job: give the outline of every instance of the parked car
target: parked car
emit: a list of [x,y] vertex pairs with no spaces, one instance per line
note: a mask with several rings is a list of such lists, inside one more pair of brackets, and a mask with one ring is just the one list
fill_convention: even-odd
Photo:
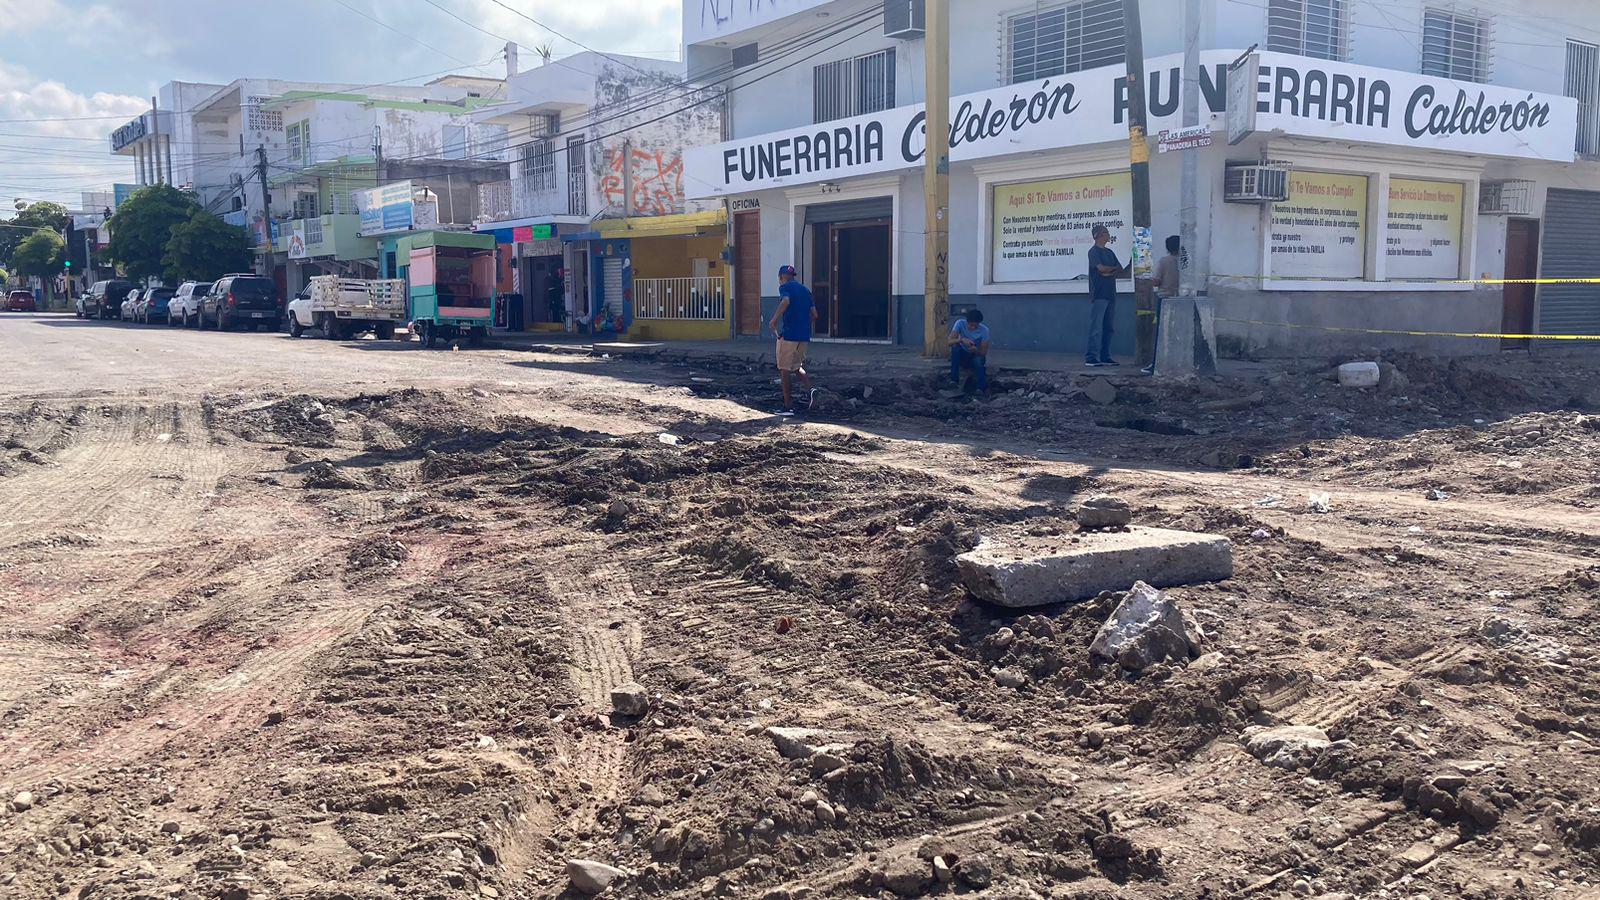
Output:
[[224,276],[216,282],[201,300],[199,311],[200,327],[205,328],[207,321],[219,330],[226,330],[235,325],[245,325],[251,332],[264,325],[271,331],[279,330],[282,322],[282,310],[278,301],[276,287],[272,280],[259,275],[244,273]]
[[135,285],[129,281],[117,279],[95,282],[85,294],[81,297],[77,306],[77,314],[82,318],[112,319],[118,317],[122,303],[130,292],[135,289]]
[[135,311],[135,321],[145,324],[150,324],[154,321],[167,321],[170,302],[176,292],[173,288],[157,287],[144,292]]
[[136,320],[136,308],[144,291],[140,289],[136,289],[129,292],[120,305],[118,315],[119,321],[131,322]]
[[187,327],[193,322],[198,328],[198,319],[197,314],[200,301],[212,286],[211,282],[188,281],[181,284],[169,302],[168,306],[167,321],[168,325],[180,325]]
[[14,290],[9,293],[6,305],[7,311],[33,312],[37,311],[36,302],[31,292],[26,290]]
[[288,304],[290,335],[297,338],[308,328],[317,327],[328,339],[345,340],[365,331],[371,331],[381,340],[393,339],[396,327],[404,322],[406,314],[405,282],[401,280],[369,280],[342,278],[335,276],[314,276],[298,296]]

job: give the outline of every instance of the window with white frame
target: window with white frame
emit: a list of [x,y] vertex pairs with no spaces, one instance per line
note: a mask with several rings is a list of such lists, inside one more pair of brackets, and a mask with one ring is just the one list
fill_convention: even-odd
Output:
[[297,163],[309,163],[311,124],[308,119],[289,125],[286,130],[286,140],[289,159]]
[[1568,39],[1566,46],[1565,95],[1577,99],[1578,105],[1576,151],[1583,155],[1600,155],[1600,45]]
[[541,114],[530,117],[530,140],[520,146],[520,157],[522,165],[522,180],[530,191],[548,191],[556,188],[554,138],[559,129],[558,118],[554,115]]
[[1008,83],[1026,82],[1057,75],[1123,63],[1126,58],[1126,34],[1121,0],[1078,0],[1070,3],[1036,3],[1034,10],[1010,14],[1006,21],[1006,62]]
[[1475,82],[1487,82],[1489,71],[1489,20],[1470,10],[1428,7],[1424,9],[1421,54],[1421,74]]
[[1267,50],[1333,60],[1349,60],[1347,0],[1267,0]]
[[814,122],[818,123],[890,109],[895,105],[895,50],[891,48],[879,52],[819,65],[813,68]]

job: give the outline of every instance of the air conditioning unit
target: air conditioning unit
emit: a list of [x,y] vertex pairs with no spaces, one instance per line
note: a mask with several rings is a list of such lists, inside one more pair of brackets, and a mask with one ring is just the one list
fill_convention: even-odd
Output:
[[1261,203],[1280,202],[1288,199],[1287,179],[1288,171],[1285,167],[1252,163],[1229,163],[1225,170],[1224,198],[1226,202],[1243,203]]
[[910,40],[923,37],[925,33],[925,0],[884,0],[884,34],[888,37],[904,40]]
[[1531,216],[1533,212],[1533,200],[1534,182],[1526,180],[1505,180],[1480,182],[1478,209],[1479,215],[1496,215]]

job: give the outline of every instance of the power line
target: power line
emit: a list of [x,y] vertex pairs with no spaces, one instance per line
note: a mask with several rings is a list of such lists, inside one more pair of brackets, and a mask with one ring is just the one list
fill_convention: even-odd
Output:
[[621,64],[642,74],[651,74],[634,66],[619,58],[613,57],[561,32],[499,0],[490,0],[497,5],[523,18],[546,31],[585,49],[613,59]]
[[343,0],[334,0],[341,6],[371,21],[424,47],[456,61],[465,66],[470,66],[471,64],[425,42],[418,38],[392,26],[373,16],[351,5]]

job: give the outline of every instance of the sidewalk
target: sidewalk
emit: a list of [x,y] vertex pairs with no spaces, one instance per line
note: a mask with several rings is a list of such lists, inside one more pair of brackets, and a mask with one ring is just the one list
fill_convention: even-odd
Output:
[[[547,334],[500,334],[489,337],[488,345],[502,348],[565,354],[608,355],[614,358],[656,359],[674,362],[737,362],[772,364],[776,352],[770,341],[741,339],[722,341],[641,341],[593,340],[590,336]],[[904,372],[941,371],[948,366],[947,358],[931,359],[923,357],[918,348],[902,345],[813,341],[808,352],[808,368],[854,367],[897,370]],[[1081,354],[998,350],[991,352],[990,371],[1000,373],[1091,373],[1108,376],[1140,374],[1130,359],[1117,369],[1084,369]],[[1272,365],[1224,359],[1218,363],[1221,374],[1234,377],[1272,370]]]

